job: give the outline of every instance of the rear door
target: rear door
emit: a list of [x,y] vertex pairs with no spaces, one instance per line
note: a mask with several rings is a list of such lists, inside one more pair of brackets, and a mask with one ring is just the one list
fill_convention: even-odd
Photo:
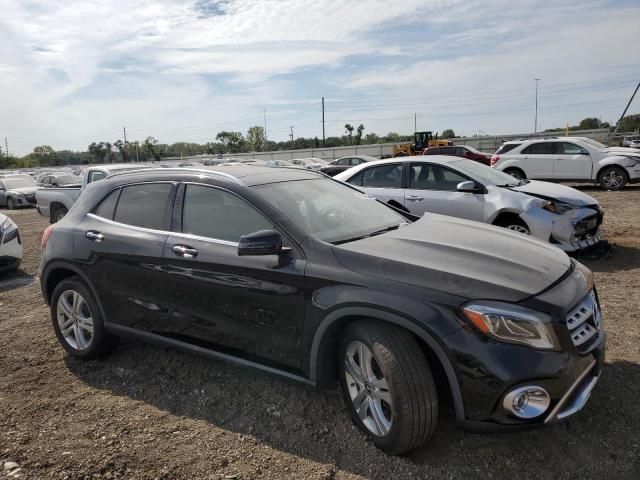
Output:
[[472,179],[450,168],[436,164],[420,162],[411,162],[409,170],[409,187],[405,192],[405,207],[413,214],[421,216],[426,212],[442,214],[479,221],[484,221],[484,195],[480,193],[462,192],[457,191],[457,184]]
[[129,185],[113,190],[85,217],[75,229],[74,242],[74,251],[76,258],[90,274],[108,322],[132,328],[150,331],[165,330],[168,310],[167,276],[162,267],[164,244],[168,236],[171,216],[171,205],[177,186],[174,182],[155,182]]
[[304,271],[306,263],[300,252],[292,249],[291,254],[259,256],[238,256],[237,248],[240,237],[260,230],[278,230],[271,221],[247,201],[235,193],[211,185],[187,184],[181,187],[175,206],[174,231],[170,235],[164,249],[171,307],[171,336],[212,348],[223,347],[236,354],[257,356],[289,367],[300,368],[304,318]]
[[522,165],[528,179],[554,179],[554,160],[555,150],[553,142],[537,142],[525,147],[522,151],[523,158]]
[[593,165],[593,161],[588,151],[584,148],[572,142],[566,141],[553,143],[555,147],[554,164],[554,178],[557,180],[582,180],[591,179]]
[[372,166],[362,170],[348,181],[351,184],[358,186],[371,195],[386,203],[394,203],[399,206],[403,205],[405,200],[404,195],[404,190],[402,182],[403,170],[403,162],[385,164]]

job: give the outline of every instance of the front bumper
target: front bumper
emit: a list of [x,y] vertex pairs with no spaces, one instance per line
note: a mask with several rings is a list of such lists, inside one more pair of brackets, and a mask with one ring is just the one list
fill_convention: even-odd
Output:
[[561,215],[553,213],[538,207],[534,207],[519,215],[529,227],[532,236],[554,244],[566,252],[575,252],[594,245],[603,239],[600,227],[602,223],[604,214],[602,210],[591,207],[581,207],[573,209]]
[[35,207],[36,205],[36,199],[35,194],[32,195],[16,197],[15,200],[14,198],[16,207],[23,208],[31,207]]

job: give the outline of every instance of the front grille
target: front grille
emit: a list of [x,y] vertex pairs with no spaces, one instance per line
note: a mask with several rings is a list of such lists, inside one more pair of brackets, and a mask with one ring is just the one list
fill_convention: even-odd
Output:
[[25,198],[29,203],[35,204],[36,202],[36,194],[34,193],[35,194],[26,195]]
[[600,335],[601,321],[601,315],[597,299],[594,292],[590,291],[583,299],[568,315],[566,319],[566,324],[573,343],[579,351],[585,353],[589,351],[596,342]]

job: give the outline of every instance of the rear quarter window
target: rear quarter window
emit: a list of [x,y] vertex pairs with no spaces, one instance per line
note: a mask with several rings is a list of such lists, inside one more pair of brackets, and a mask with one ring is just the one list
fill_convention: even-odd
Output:
[[494,153],[497,155],[503,154],[513,150],[514,149],[521,144],[504,144]]
[[120,189],[116,189],[108,194],[93,211],[94,214],[101,217],[106,219],[113,220],[115,209],[120,193]]

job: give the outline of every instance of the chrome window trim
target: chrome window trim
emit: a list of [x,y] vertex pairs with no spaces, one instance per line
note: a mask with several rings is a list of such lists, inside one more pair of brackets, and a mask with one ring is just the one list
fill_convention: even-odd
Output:
[[238,247],[240,243],[219,239],[218,239],[196,235],[179,232],[167,232],[171,237],[175,237],[207,242],[211,243],[224,245],[229,246]]
[[111,225],[122,227],[146,233],[164,234],[167,235],[172,232],[164,230],[159,230],[142,227],[126,224],[112,220],[101,217],[93,213],[87,213],[86,215],[91,218],[98,220]]

